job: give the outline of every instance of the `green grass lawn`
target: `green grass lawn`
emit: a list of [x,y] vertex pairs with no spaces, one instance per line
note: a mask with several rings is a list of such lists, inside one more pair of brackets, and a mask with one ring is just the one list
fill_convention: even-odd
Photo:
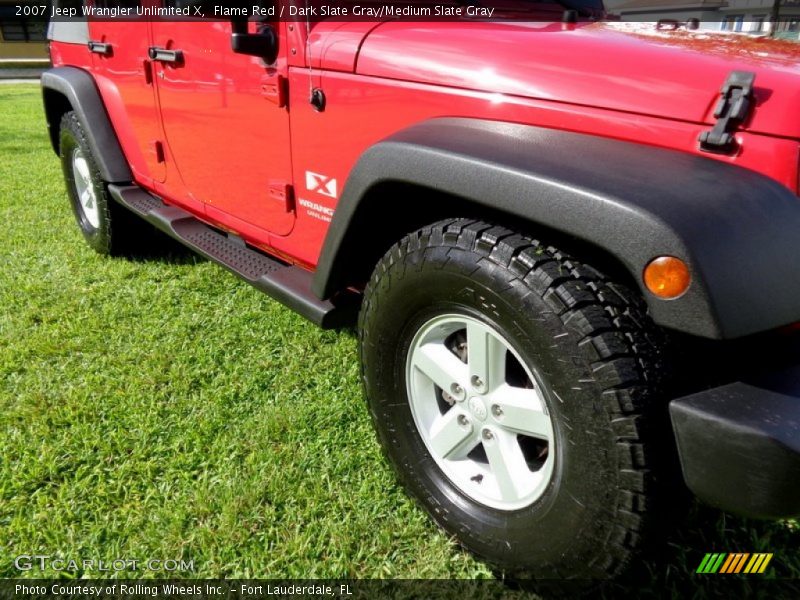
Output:
[[[213,264],[179,252],[166,259],[125,260],[99,257],[84,244],[68,206],[58,162],[48,145],[37,86],[0,86],[0,97],[0,281],[0,577],[15,577],[14,557],[21,554],[44,554],[69,558],[150,558],[194,560],[193,577],[490,578],[488,569],[455,546],[398,487],[373,435],[358,381],[356,341],[352,332],[323,332]],[[670,540],[665,555],[647,565],[657,590],[697,580],[693,573],[706,551],[774,551],[772,575],[800,576],[799,534],[791,523],[755,523],[696,508],[687,527]]]

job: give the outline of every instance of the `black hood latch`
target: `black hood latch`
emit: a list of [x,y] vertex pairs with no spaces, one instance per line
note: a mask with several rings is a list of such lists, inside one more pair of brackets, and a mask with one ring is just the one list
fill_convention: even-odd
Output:
[[713,128],[709,131],[702,132],[699,137],[700,149],[704,151],[718,153],[731,153],[736,147],[734,133],[738,125],[746,120],[754,103],[753,88],[755,73],[746,71],[731,71],[721,90],[721,97],[714,111],[714,116],[717,120]]

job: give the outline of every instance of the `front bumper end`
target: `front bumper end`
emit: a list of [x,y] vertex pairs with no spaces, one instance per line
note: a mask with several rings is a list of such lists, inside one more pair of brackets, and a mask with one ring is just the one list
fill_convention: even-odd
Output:
[[703,501],[726,511],[750,517],[775,519],[800,515],[800,365],[785,371],[756,379],[731,383],[674,400],[670,404],[670,413],[685,481],[691,491]]

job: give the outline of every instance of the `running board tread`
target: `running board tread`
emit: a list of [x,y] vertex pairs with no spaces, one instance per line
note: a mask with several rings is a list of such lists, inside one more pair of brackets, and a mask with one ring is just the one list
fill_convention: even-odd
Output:
[[357,312],[358,298],[354,293],[329,300],[320,300],[311,290],[312,273],[298,267],[282,263],[246,246],[240,238],[230,237],[210,227],[185,210],[167,205],[138,186],[110,184],[108,188],[111,195],[116,201],[173,238],[212,261],[216,262],[260,290],[323,328],[335,328],[353,324]]
[[282,264],[244,246],[239,246],[232,242],[230,238],[212,229],[195,219],[185,219],[174,224],[174,229],[178,234],[188,245],[213,258],[249,281],[254,281],[280,268],[286,268]]

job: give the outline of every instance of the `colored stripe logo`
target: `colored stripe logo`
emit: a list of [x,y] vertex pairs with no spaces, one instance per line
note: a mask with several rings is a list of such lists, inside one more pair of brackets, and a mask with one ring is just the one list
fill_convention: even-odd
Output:
[[696,570],[697,574],[733,574],[742,573],[749,574],[764,573],[773,556],[773,553],[707,553]]

